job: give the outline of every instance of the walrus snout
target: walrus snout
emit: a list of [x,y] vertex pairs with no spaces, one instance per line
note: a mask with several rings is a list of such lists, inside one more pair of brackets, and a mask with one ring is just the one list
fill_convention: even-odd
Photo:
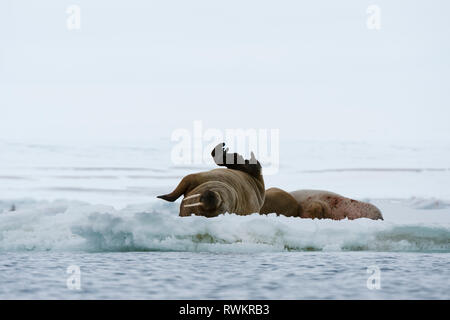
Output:
[[207,190],[200,197],[200,201],[203,205],[203,207],[206,211],[210,211],[215,210],[220,206],[221,199],[219,194],[215,191]]
[[192,214],[200,216],[210,217],[214,217],[220,214],[225,212],[227,209],[227,205],[224,206],[224,194],[221,194],[220,188],[214,187],[214,183],[205,183],[200,186],[187,196],[183,200],[180,207],[180,216],[188,216]]

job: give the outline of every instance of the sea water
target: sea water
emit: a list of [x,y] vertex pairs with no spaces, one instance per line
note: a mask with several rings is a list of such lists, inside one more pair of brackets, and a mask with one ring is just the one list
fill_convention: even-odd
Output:
[[[279,174],[265,177],[266,187],[277,186],[289,190],[308,188],[324,189],[374,203],[383,212],[384,222],[362,219],[351,221],[313,220],[253,214],[245,217],[229,214],[210,219],[202,217],[177,217],[179,202],[170,203],[154,198],[158,194],[170,192],[185,174],[212,168],[213,164],[190,166],[174,166],[170,161],[169,143],[79,144],[43,144],[1,141],[0,163],[0,299],[380,299],[450,299],[450,174],[445,153],[450,149],[447,145],[402,145],[297,141],[295,150],[289,148],[281,149]],[[334,155],[333,160],[327,156],[331,151]]]
[[[450,253],[336,252],[280,252],[234,253],[166,252],[103,252],[99,253],[37,252],[10,252],[1,254],[0,273],[0,298],[5,299],[449,299]],[[71,289],[67,285],[67,266],[78,265],[80,269],[80,289]],[[380,269],[379,289],[368,287],[367,266],[377,265]]]

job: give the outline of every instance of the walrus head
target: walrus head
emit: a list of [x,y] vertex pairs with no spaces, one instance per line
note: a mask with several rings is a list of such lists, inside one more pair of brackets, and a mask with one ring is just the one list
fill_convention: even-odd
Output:
[[233,212],[236,201],[236,192],[228,185],[222,182],[216,181],[209,181],[200,185],[191,191],[183,200],[180,206],[180,216],[188,216],[192,214],[209,217],[213,217],[226,212]]

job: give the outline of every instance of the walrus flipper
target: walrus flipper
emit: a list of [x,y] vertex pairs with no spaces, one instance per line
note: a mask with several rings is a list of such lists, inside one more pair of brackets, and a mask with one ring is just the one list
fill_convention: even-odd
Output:
[[212,150],[211,155],[218,166],[224,166],[230,169],[239,170],[247,173],[253,176],[258,178],[261,174],[261,165],[252,152],[250,160],[244,159],[240,154],[236,153],[228,153],[229,148],[225,148],[225,143],[220,143]]
[[158,196],[156,197],[170,202],[173,202],[179,198],[179,197],[187,192],[190,186],[190,176],[185,176],[181,181],[175,189],[175,190],[168,194]]

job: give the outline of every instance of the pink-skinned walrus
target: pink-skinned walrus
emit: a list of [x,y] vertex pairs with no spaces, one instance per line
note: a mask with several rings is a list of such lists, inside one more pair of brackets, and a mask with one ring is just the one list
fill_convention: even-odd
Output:
[[377,207],[372,204],[351,199],[332,192],[320,190],[298,190],[289,193],[279,188],[271,188],[266,190],[265,197],[265,201],[260,211],[261,214],[275,213],[279,215],[292,216],[303,218],[320,219],[326,219],[341,220],[346,218],[350,220],[361,218],[367,218],[375,220],[383,219],[382,213]]

